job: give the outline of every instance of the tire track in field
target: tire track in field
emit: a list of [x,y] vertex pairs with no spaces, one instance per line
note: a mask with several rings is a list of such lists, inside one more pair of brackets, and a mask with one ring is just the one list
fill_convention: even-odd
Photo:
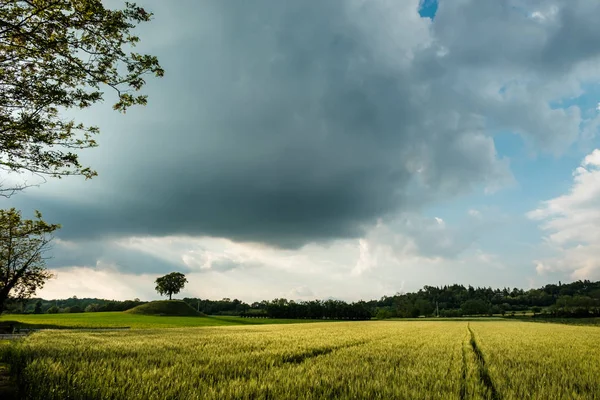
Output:
[[[329,355],[338,351],[350,348],[363,346],[387,338],[389,336],[375,339],[360,340],[331,346],[316,348],[309,348],[302,351],[280,354],[270,363],[261,365],[260,374],[266,374],[269,370],[278,369],[288,365],[299,365],[310,360],[317,357]],[[243,370],[229,371],[214,375],[210,379],[214,382],[226,382],[236,380],[244,381],[258,377],[257,370],[248,368]]]
[[315,348],[299,353],[287,355],[284,355],[282,359],[283,364],[299,364],[309,359],[328,354],[332,353],[336,351],[356,347],[358,347],[369,344],[386,339],[390,336],[386,336],[381,338],[366,340],[362,340],[355,342],[347,343],[335,346],[328,347],[322,348]]
[[468,367],[467,362],[467,349],[468,345],[466,336],[462,343],[461,349],[462,359],[461,382],[460,388],[460,392],[459,396],[461,400],[466,400],[467,384],[467,371]]
[[350,347],[352,346],[345,346],[341,347],[335,348],[334,347],[310,349],[310,350],[300,353],[285,355],[282,357],[282,361],[285,365],[285,363],[295,364],[299,364],[303,362],[308,359],[331,353],[338,348]]
[[[475,335],[469,324],[467,324],[467,328],[470,334],[470,344],[473,351],[476,357],[478,364],[479,375],[480,379],[483,384],[489,391],[491,395],[491,400],[501,400],[501,395],[497,390],[491,377],[489,374],[486,364],[485,358],[481,350],[478,345],[476,340]],[[463,394],[461,389],[461,394]],[[461,396],[461,400],[463,397]]]

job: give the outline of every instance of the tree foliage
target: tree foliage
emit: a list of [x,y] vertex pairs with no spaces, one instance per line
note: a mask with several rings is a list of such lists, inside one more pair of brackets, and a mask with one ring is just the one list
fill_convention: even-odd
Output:
[[184,274],[177,272],[173,272],[161,277],[157,278],[155,282],[156,284],[156,291],[161,295],[168,295],[170,300],[172,299],[172,295],[179,293],[186,283],[188,282]]
[[[146,104],[147,98],[137,92],[145,85],[145,75],[163,76],[164,72],[155,56],[137,53],[132,50],[140,40],[132,31],[139,23],[149,21],[153,15],[132,3],[126,2],[123,10],[106,9],[101,0],[3,0],[0,9],[0,167],[9,171],[25,171],[57,177],[68,175],[82,175],[89,179],[97,174],[94,170],[80,164],[76,150],[97,146],[93,137],[99,129],[61,117],[62,110],[87,108],[103,99],[105,88],[116,92],[118,99],[113,108],[124,113],[131,105]],[[4,192],[21,188],[3,188]]]
[[0,210],[0,311],[4,308],[5,302],[9,299],[26,299],[32,296],[52,275],[45,267],[45,253],[48,249],[52,238],[51,234],[61,226],[46,223],[42,219],[42,215],[36,211],[36,220],[22,220],[20,211],[13,208],[9,210]]

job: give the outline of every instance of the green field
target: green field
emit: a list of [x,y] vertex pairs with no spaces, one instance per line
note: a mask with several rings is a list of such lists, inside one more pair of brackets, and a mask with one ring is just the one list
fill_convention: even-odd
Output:
[[0,324],[6,324],[10,322],[15,322],[23,328],[45,328],[50,329],[73,328],[124,328],[139,329],[162,328],[192,327],[215,326],[246,325],[277,324],[312,322],[318,322],[314,320],[245,318],[228,316],[191,317],[163,316],[154,316],[134,314],[125,312],[99,312],[95,313],[53,314],[23,314],[1,315]]
[[528,323],[516,321],[365,321],[307,324],[197,327],[96,332],[50,331],[36,333],[5,348],[4,357],[18,377],[25,398],[38,399],[280,399],[362,398],[401,399],[592,399],[600,396],[600,329],[594,327]]

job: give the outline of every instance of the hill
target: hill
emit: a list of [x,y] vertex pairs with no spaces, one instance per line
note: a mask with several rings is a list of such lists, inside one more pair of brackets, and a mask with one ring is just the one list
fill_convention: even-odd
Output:
[[167,316],[204,316],[206,315],[197,311],[185,302],[180,300],[164,300],[162,301],[155,301],[137,306],[129,310],[125,311],[125,313],[148,315]]

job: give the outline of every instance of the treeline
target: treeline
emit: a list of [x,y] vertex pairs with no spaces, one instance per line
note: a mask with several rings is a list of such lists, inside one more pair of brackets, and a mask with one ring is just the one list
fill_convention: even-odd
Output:
[[317,300],[297,302],[293,300],[281,299],[275,299],[271,301],[264,301],[247,304],[237,299],[231,300],[227,298],[217,301],[205,300],[193,298],[184,298],[185,302],[202,312],[211,315],[235,315],[244,317],[265,318],[313,319],[330,319],[363,320],[372,318],[372,311],[366,302],[362,301],[351,303],[347,303],[343,301],[330,299],[325,301]]
[[9,301],[5,309],[6,313],[20,314],[69,313],[94,312],[117,311],[125,311],[141,304],[147,303],[138,299],[121,301],[92,298],[78,298],[74,296],[70,298],[59,300],[46,300],[39,298],[34,298],[23,301]]
[[[491,287],[475,287],[456,284],[442,287],[426,286],[416,292],[385,296],[378,300],[362,301],[351,303],[333,299],[325,300],[297,301],[285,299],[266,300],[249,304],[237,299],[212,300],[195,298],[183,298],[185,302],[207,315],[224,315],[248,317],[277,318],[334,319],[348,319],[352,320],[376,318],[414,318],[422,316],[456,317],[478,315],[502,315],[509,316],[531,311],[538,317],[600,317],[600,282],[585,280],[566,284],[550,284],[537,289],[526,290],[515,288],[492,289]],[[124,311],[144,303],[138,299],[122,301],[73,297],[63,300],[55,300],[31,299],[24,302],[14,302],[8,305],[6,313],[47,313],[72,312]]]
[[[317,300],[296,302],[292,300],[280,299],[260,303],[257,310],[264,310],[269,317],[276,318],[326,319],[347,320],[366,320],[372,318],[372,309],[363,301],[349,303],[339,300],[335,300],[331,299],[323,301]],[[250,316],[252,314],[248,313],[246,315]]]
[[509,288],[497,289],[457,285],[439,287],[427,286],[417,292],[384,297],[374,304],[377,310],[375,315],[380,318],[387,318],[394,317],[403,318],[427,316],[454,317],[476,315],[514,315],[519,312],[532,311],[534,315],[556,317],[591,317],[600,316],[600,282],[592,282],[587,280],[564,284],[550,284],[538,289],[523,290],[516,288]]
[[585,280],[566,284],[550,284],[538,289],[525,290],[517,288],[492,289],[491,287],[474,287],[455,284],[441,287],[427,286],[417,292],[385,296],[378,300],[364,301],[349,303],[338,300],[321,301],[317,300],[296,302],[292,300],[278,299],[248,304],[237,299],[231,300],[227,298],[215,301],[191,298],[183,299],[199,311],[212,315],[236,315],[248,317],[329,319],[410,318],[424,316],[455,317],[481,315],[497,315],[512,316],[529,311],[540,317],[588,317],[600,316],[600,282]]

